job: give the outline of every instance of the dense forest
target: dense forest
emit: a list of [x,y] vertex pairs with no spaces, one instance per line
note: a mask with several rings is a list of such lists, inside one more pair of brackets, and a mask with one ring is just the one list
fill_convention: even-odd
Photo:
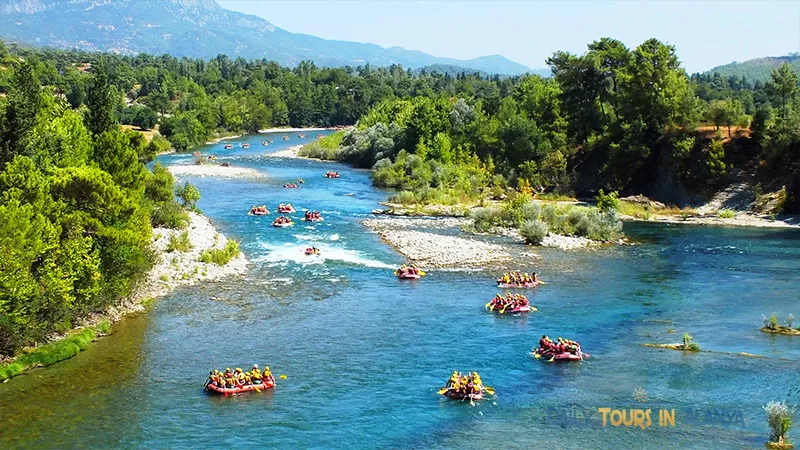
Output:
[[0,249],[3,256],[0,266],[0,360],[27,345],[44,341],[53,333],[61,333],[73,327],[76,319],[90,312],[101,310],[131,293],[152,265],[151,243],[152,225],[182,227],[189,218],[173,198],[174,179],[165,168],[158,166],[151,172],[144,165],[150,146],[139,132],[122,132],[117,120],[117,90],[111,86],[101,64],[93,74],[82,79],[85,95],[80,109],[76,109],[61,96],[43,88],[36,62],[16,59],[14,63],[4,66],[6,95],[0,98]]
[[434,202],[441,190],[471,194],[489,188],[530,186],[535,189],[566,191],[584,195],[600,190],[645,193],[669,202],[686,203],[711,193],[745,170],[767,184],[773,179],[796,190],[798,133],[800,129],[800,105],[796,102],[797,74],[788,64],[777,68],[767,83],[742,77],[684,73],[673,47],[652,38],[632,50],[617,40],[605,38],[590,44],[583,55],[556,52],[548,60],[553,76],[483,77],[478,73],[457,74],[404,70],[400,67],[320,68],[306,61],[291,69],[266,60],[230,59],[224,55],[208,60],[142,55],[128,57],[69,51],[18,49],[0,49],[7,68],[0,77],[0,90],[8,90],[10,73],[22,57],[32,66],[39,81],[79,111],[88,100],[88,84],[101,59],[116,94],[116,117],[120,122],[148,129],[157,126],[160,136],[148,148],[157,152],[169,145],[181,151],[201,143],[216,133],[254,132],[268,126],[323,126],[358,123],[358,130],[335,142],[342,147],[325,155],[366,167],[376,166],[376,184],[421,192],[421,202]]
[[[325,126],[356,123],[356,128],[326,137],[304,151],[312,155],[372,168],[375,185],[399,188],[398,197],[405,202],[451,204],[501,194],[509,189],[592,194],[601,190],[649,194],[674,203],[711,192],[742,175],[764,183],[765,189],[788,187],[784,211],[797,211],[796,193],[800,186],[800,108],[797,73],[787,65],[775,69],[767,83],[742,77],[684,73],[673,47],[651,38],[632,50],[616,40],[605,38],[590,44],[584,55],[556,52],[548,61],[553,77],[530,75],[507,78],[406,70],[400,67],[320,68],[306,61],[291,69],[266,60],[230,59],[222,54],[210,61],[149,55],[127,56],[0,46],[0,245],[5,255],[0,272],[0,354],[7,355],[54,332],[69,329],[80,315],[102,308],[129,294],[152,264],[149,243],[152,225],[181,226],[186,218],[174,199],[172,175],[160,166],[149,172],[143,164],[170,147],[184,151],[216,135],[251,132],[270,126]],[[141,132],[121,130],[120,123],[158,131],[149,142]]]

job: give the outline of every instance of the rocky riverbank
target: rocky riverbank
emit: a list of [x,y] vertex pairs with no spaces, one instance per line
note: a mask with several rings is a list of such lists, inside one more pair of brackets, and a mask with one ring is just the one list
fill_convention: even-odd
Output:
[[[444,222],[444,220],[410,219],[369,219],[361,222],[364,226],[378,234],[382,239],[399,253],[424,268],[458,268],[479,266],[485,264],[507,261],[511,259],[511,255],[500,245],[460,237],[420,231],[413,231],[405,229],[411,227],[429,226],[447,228],[446,223],[438,224],[429,222]],[[420,220],[427,223],[419,224]]]
[[225,166],[213,164],[203,164],[201,165],[172,165],[168,166],[169,171],[176,177],[187,176],[211,177],[230,178],[258,178],[266,176],[255,169],[242,167]]

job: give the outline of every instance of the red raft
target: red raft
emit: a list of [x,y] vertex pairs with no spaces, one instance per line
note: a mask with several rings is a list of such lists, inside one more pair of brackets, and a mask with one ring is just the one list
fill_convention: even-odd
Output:
[[539,355],[540,358],[549,360],[558,361],[584,361],[582,360],[587,359],[591,356],[578,350],[575,354],[568,352],[556,353],[550,350],[546,350],[541,348],[538,348],[532,352],[533,356]]
[[274,378],[271,378],[266,381],[258,384],[243,385],[232,388],[222,388],[213,383],[206,386],[208,392],[220,394],[232,394],[234,395],[240,393],[254,391],[257,389],[261,390],[273,388],[275,386],[275,382]]
[[409,280],[414,279],[418,279],[422,277],[419,274],[404,272],[398,274],[398,278],[402,280],[403,279]]

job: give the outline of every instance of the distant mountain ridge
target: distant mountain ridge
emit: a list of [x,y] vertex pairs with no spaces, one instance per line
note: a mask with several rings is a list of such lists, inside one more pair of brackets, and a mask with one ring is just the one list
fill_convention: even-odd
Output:
[[724,77],[735,76],[739,77],[743,76],[752,82],[757,80],[762,82],[769,81],[772,70],[780,66],[784,63],[789,63],[799,75],[800,73],[800,53],[793,53],[785,56],[756,58],[742,62],[735,62],[710,69],[706,73],[717,73]]
[[133,54],[142,52],[156,55],[167,53],[176,56],[211,58],[221,53],[252,59],[267,58],[291,67],[306,59],[322,66],[360,66],[368,63],[377,66],[400,64],[405,68],[415,69],[436,64],[456,66],[492,74],[515,75],[532,71],[527,67],[499,55],[490,55],[468,60],[436,57],[423,52],[394,47],[384,48],[377,45],[324,39],[314,36],[286,31],[259,17],[224,9],[213,0],[0,0],[0,38],[34,45]]

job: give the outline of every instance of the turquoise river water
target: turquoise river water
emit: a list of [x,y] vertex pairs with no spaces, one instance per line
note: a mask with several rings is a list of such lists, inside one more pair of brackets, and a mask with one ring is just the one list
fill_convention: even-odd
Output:
[[[258,445],[279,448],[760,448],[769,436],[761,405],[775,399],[797,404],[800,386],[800,338],[759,333],[763,313],[800,314],[800,232],[789,230],[626,224],[625,231],[638,244],[572,252],[538,248],[541,257],[474,271],[434,271],[418,282],[399,282],[391,271],[404,260],[359,224],[389,194],[371,187],[368,172],[332,163],[271,157],[268,153],[317,138],[311,133],[262,147],[263,135],[242,138],[227,152],[220,143],[203,149],[236,166],[252,167],[268,175],[261,179],[187,178],[202,191],[199,206],[225,234],[239,240],[252,265],[247,276],[179,290],[157,301],[148,313],[126,319],[84,353],[50,368],[39,369],[0,385],[0,448],[187,448]],[[540,273],[548,284],[529,294],[540,312],[521,317],[497,317],[482,308],[495,292],[493,275],[517,266]],[[225,398],[205,395],[201,387],[211,367],[247,367],[269,364],[275,374],[287,374],[274,391]],[[478,371],[498,395],[473,406],[440,398],[435,393],[453,370]],[[592,357],[584,363],[552,364],[533,359],[528,352],[543,334],[577,339]],[[279,202],[290,202],[300,209],[321,210],[326,222],[280,229],[269,226],[274,215],[260,218],[244,215],[251,205],[266,203],[272,211]],[[651,409],[652,424],[648,428],[604,425],[598,409]],[[708,352],[692,354],[645,347],[641,344],[678,342],[685,330]],[[159,158],[165,164],[191,164],[191,155],[166,155]],[[658,426],[659,409],[674,411],[676,425]],[[322,258],[307,258],[301,251],[312,244],[322,249]],[[306,182],[298,189],[282,189],[282,185],[301,176]],[[327,180],[321,175],[332,168],[341,171],[341,180]],[[241,149],[238,143],[251,142],[252,149]],[[763,357],[740,356],[739,351]]]

